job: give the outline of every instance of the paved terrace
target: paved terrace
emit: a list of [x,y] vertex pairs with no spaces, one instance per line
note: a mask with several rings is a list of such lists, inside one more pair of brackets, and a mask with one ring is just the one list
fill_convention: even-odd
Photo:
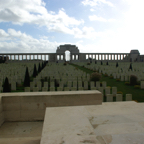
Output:
[[125,101],[121,102],[104,102],[100,105],[90,104],[92,105],[70,106],[47,107],[45,113],[44,121],[18,122],[5,122],[0,128],[0,144],[60,144],[118,144],[144,144],[144,103],[137,103],[133,101]]
[[80,144],[84,143],[89,144],[144,144],[144,103],[137,103],[133,101],[128,102],[110,102],[102,103],[102,105],[82,106],[54,108],[47,108],[46,111],[41,140],[41,144]]

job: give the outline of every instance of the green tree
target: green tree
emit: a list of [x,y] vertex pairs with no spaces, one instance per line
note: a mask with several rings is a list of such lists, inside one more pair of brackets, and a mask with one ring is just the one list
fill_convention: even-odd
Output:
[[39,62],[38,73],[41,71],[41,67]]
[[29,87],[30,85],[30,79],[28,69],[28,67],[26,67],[25,77],[24,81],[24,85],[25,87]]
[[118,67],[118,61],[116,64],[116,67]]
[[129,69],[133,70],[132,69],[132,64],[131,62]]
[[44,67],[44,65],[42,61],[42,70]]
[[6,76],[3,87],[3,92],[11,92],[11,90],[9,82],[7,77]]
[[36,64],[34,64],[34,66],[33,77],[36,77],[37,73]]

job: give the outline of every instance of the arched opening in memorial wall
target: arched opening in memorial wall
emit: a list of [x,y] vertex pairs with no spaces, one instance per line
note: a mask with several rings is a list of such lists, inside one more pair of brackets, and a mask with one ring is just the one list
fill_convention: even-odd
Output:
[[66,61],[70,61],[70,51],[66,50],[65,53],[65,59]]

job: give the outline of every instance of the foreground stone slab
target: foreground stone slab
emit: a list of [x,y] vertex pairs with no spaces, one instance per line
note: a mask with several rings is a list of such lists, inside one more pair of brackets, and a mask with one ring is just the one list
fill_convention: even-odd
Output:
[[137,103],[133,101],[129,102],[126,101],[122,102],[110,102],[102,103],[102,105],[80,106],[71,107],[67,107],[47,108],[46,110],[41,140],[40,144],[77,144],[87,143],[102,144],[126,144],[139,143],[139,144],[144,142],[144,103]]
[[[45,116],[43,129],[42,134],[41,143],[39,144],[51,144],[70,143],[70,144],[73,143],[79,144],[82,139],[84,140],[82,141],[94,141],[94,137],[90,139],[89,136],[92,137],[92,136],[94,133],[92,125],[90,124],[88,119],[85,117],[83,113],[85,112],[83,105],[82,107],[70,107],[64,108],[66,107],[56,108],[47,108],[46,111]],[[89,113],[85,114],[88,115],[88,114]],[[81,137],[82,135],[83,137],[83,138]],[[96,139],[95,140],[96,142]]]

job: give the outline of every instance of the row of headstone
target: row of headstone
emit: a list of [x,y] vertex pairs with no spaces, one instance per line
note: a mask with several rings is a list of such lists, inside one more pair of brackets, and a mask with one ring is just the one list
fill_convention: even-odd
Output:
[[[113,94],[107,94],[106,97],[106,102],[113,102]],[[116,101],[118,102],[119,101],[123,101],[123,97],[122,94],[116,94]],[[126,101],[132,101],[132,94],[126,94]]]

